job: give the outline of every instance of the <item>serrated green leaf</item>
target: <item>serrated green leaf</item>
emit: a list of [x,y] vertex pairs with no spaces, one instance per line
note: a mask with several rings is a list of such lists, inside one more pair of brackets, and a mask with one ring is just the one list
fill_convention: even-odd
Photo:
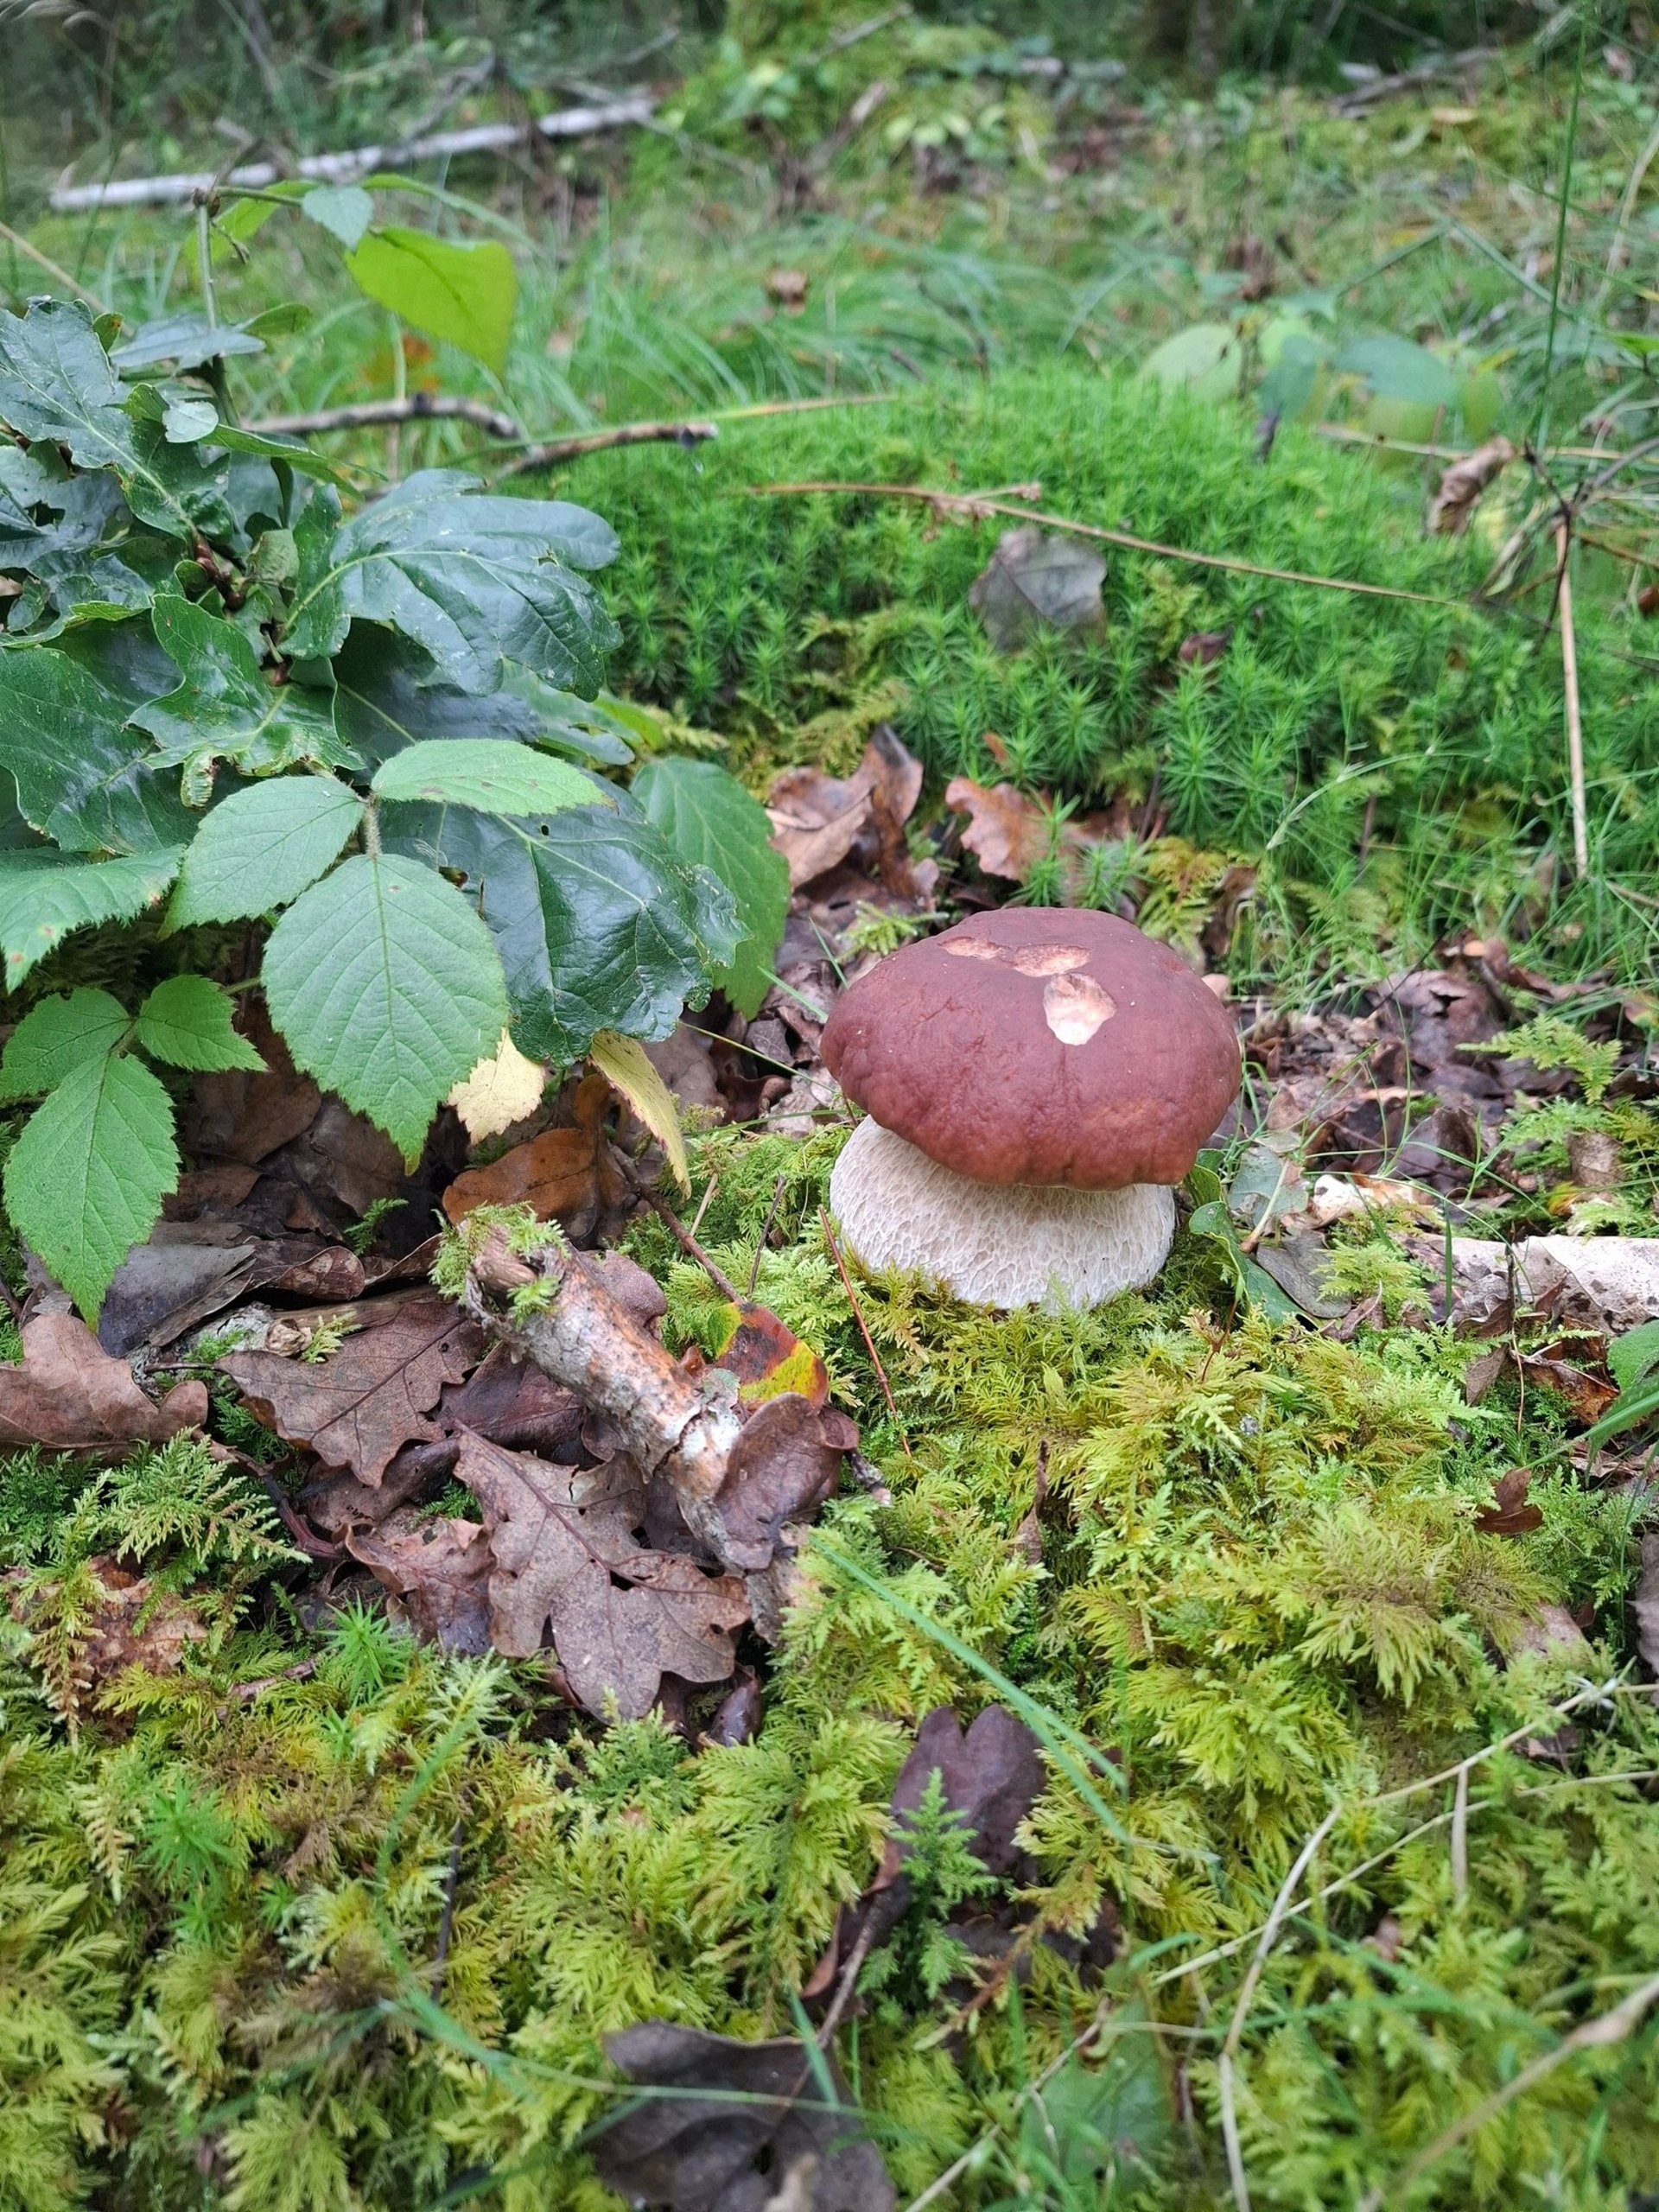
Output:
[[160,1214],[162,1199],[177,1185],[179,1167],[171,1101],[156,1074],[132,1057],[110,1054],[74,1067],[31,1116],[6,1160],[3,1181],[7,1210],[18,1232],[73,1298],[89,1324],[94,1323],[105,1293],[128,1251],[148,1236]]
[[152,1057],[173,1066],[201,1072],[220,1072],[232,1070],[263,1071],[266,1064],[254,1047],[233,1028],[232,1000],[218,984],[200,975],[185,974],[165,980],[150,992],[138,1010],[135,1027],[136,1042]]
[[452,344],[500,374],[505,369],[518,289],[516,269],[505,247],[495,239],[461,244],[400,226],[391,226],[365,238],[346,257],[346,268],[361,291],[429,336]]
[[41,1000],[16,1026],[0,1060],[0,1103],[46,1096],[82,1063],[105,1056],[124,1039],[132,1027],[132,1017],[109,992],[88,988]]
[[438,810],[400,834],[424,859],[462,871],[499,947],[512,1003],[514,1039],[531,1056],[567,1067],[587,1051],[594,1033],[605,1028],[650,1039],[667,1035],[687,1001],[702,1003],[715,975],[734,957],[739,935],[732,894],[710,874],[680,862],[658,830],[624,797],[616,809],[580,808],[537,822],[512,823],[457,810]]
[[603,657],[619,635],[597,593],[575,569],[599,566],[614,556],[617,541],[607,524],[584,509],[563,502],[532,502],[479,493],[474,479],[454,471],[425,471],[410,477],[335,531],[331,525],[338,509],[327,493],[313,497],[296,529],[301,572],[285,638],[285,652],[298,658],[329,658],[340,648],[353,620],[386,623],[427,651],[442,677],[466,692],[493,692],[500,687],[507,664],[515,662],[565,689],[597,690]]
[[350,859],[302,896],[280,919],[266,946],[263,977],[270,1014],[297,1065],[385,1130],[411,1163],[417,1158],[436,1107],[496,1046],[509,1016],[500,959],[488,931],[467,899],[434,870],[400,857],[361,855]]
[[135,419],[126,406],[127,395],[99,339],[88,308],[75,301],[44,300],[33,302],[22,318],[0,313],[0,418],[25,438],[45,440],[62,447],[84,468],[113,467],[136,515],[164,532],[189,538],[199,526],[212,527],[226,518],[219,486],[194,448],[168,446],[160,424]]
[[272,912],[295,899],[330,867],[364,819],[362,804],[347,786],[330,777],[297,776],[270,779],[224,798],[207,814],[178,868],[179,882],[167,917],[171,929],[199,922],[250,918]]
[[372,195],[356,184],[316,187],[306,194],[300,203],[302,213],[332,235],[350,252],[361,243],[373,218],[374,206]]
[[5,987],[14,989],[40,960],[74,930],[110,921],[130,919],[162,898],[177,872],[183,848],[175,847],[155,853],[105,861],[77,861],[48,849],[0,852],[0,951],[3,951]]
[[556,749],[607,766],[625,766],[634,757],[602,699],[588,702],[516,665],[508,667],[502,687],[485,698],[429,679],[430,666],[424,655],[391,630],[363,624],[353,632],[334,665],[336,730],[367,760],[377,764],[418,739],[505,739]]
[[176,779],[159,773],[147,743],[125,726],[134,702],[104,677],[118,674],[113,665],[98,674],[81,659],[55,646],[0,653],[0,767],[13,776],[21,810],[29,824],[69,851],[149,853],[183,843],[189,835],[190,818],[173,787]]
[[764,808],[724,770],[711,763],[670,756],[646,761],[633,780],[632,795],[682,860],[712,871],[734,895],[741,938],[733,960],[714,979],[741,1014],[756,1014],[770,985],[770,971],[789,912],[789,874],[786,861],[770,843],[771,824]]
[[410,744],[385,761],[374,774],[371,788],[378,798],[391,802],[425,802],[458,805],[505,817],[556,812],[605,800],[594,779],[569,764],[511,741],[479,739],[423,741]]
[[155,635],[183,679],[177,688],[136,710],[131,721],[157,740],[157,764],[190,766],[204,770],[224,759],[250,776],[264,776],[299,766],[352,766],[352,754],[336,736],[329,697],[295,683],[274,684],[266,680],[254,647],[242,632],[223,616],[171,594],[157,595],[150,613]]

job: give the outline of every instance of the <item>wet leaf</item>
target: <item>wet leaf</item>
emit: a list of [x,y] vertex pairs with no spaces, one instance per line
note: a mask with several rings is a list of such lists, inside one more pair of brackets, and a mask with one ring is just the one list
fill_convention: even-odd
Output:
[[1101,553],[1073,537],[1046,534],[1033,524],[1022,524],[1003,535],[988,565],[969,589],[969,604],[978,614],[993,645],[1001,652],[1016,652],[1045,627],[1079,632],[1104,626],[1101,588],[1107,570]]
[[440,1440],[442,1432],[429,1417],[446,1384],[460,1382],[484,1352],[482,1334],[453,1304],[434,1294],[412,1300],[392,1319],[348,1337],[340,1351],[313,1366],[267,1352],[237,1353],[219,1362],[254,1414],[284,1440],[313,1450],[326,1467],[349,1467],[360,1482],[377,1487],[391,1459],[404,1443]]
[[749,2044],[662,2021],[648,2021],[606,2038],[606,2054],[628,2081],[658,2093],[626,2107],[593,2140],[592,2155],[602,2180],[630,2202],[670,2207],[672,2212],[766,2212],[799,2174],[795,2200],[818,2212],[891,2212],[896,2200],[892,2183],[831,2062],[792,2039]]
[[575,1694],[593,1713],[639,1719],[655,1702],[664,1672],[696,1683],[724,1681],[732,1671],[734,1653],[728,1631],[749,1618],[744,1584],[735,1576],[709,1577],[688,1557],[650,1550],[638,1538],[645,1508],[645,1490],[632,1463],[621,1455],[594,1469],[579,1470],[505,1450],[469,1433],[462,1438],[455,1473],[479,1499],[497,1567],[490,1580],[490,1632],[493,1647],[507,1656],[527,1656],[539,1649],[550,1631],[556,1657]]
[[514,1147],[487,1166],[467,1171],[454,1180],[443,1195],[444,1211],[455,1223],[480,1205],[530,1204],[539,1219],[557,1219],[572,1237],[586,1238],[601,1221],[608,1222],[632,1200],[632,1192],[623,1163],[604,1133],[604,1122],[610,1101],[610,1086],[604,1076],[590,1076],[578,1087],[573,1106],[575,1126],[548,1129]]
[[437,1517],[403,1506],[372,1529],[354,1530],[346,1538],[347,1550],[405,1605],[416,1633],[452,1650],[476,1656],[489,1649],[489,1576],[494,1560],[482,1524],[459,1517]]
[[822,1357],[791,1332],[776,1314],[764,1306],[747,1302],[723,1308],[725,1333],[715,1354],[714,1364],[737,1376],[739,1402],[752,1406],[788,1392],[798,1393],[817,1408],[828,1403],[829,1378]]

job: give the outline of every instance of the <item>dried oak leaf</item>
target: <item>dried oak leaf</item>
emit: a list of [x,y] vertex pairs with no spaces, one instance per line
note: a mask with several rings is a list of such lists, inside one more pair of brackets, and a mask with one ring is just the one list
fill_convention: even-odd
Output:
[[817,880],[846,860],[867,828],[874,827],[885,880],[890,869],[902,869],[903,830],[919,798],[923,777],[921,765],[885,723],[874,730],[851,778],[837,780],[814,766],[785,769],[774,779],[766,804],[772,826],[772,842],[788,861],[791,891]]
[[606,1136],[603,1124],[612,1100],[611,1087],[601,1075],[590,1075],[579,1084],[571,1104],[575,1125],[551,1128],[507,1152],[489,1166],[464,1172],[449,1185],[442,1201],[448,1219],[457,1223],[479,1206],[530,1203],[539,1219],[556,1219],[573,1239],[585,1239],[602,1224],[618,1220],[633,1196],[622,1162]]
[[1539,1508],[1527,1502],[1532,1471],[1516,1467],[1494,1480],[1494,1504],[1476,1515],[1474,1526],[1483,1533],[1505,1536],[1519,1536],[1532,1533],[1542,1525],[1544,1516]]
[[[155,1591],[149,1580],[123,1567],[112,1555],[96,1555],[86,1560],[83,1573],[91,1579],[94,1596],[90,1609],[78,1605],[73,1634],[66,1640],[53,1636],[42,1657],[60,1701],[71,1720],[101,1687],[130,1667],[140,1666],[153,1675],[176,1673],[186,1643],[205,1639],[208,1631],[194,1610],[171,1592]],[[27,1629],[35,1626],[54,1611],[51,1586],[28,1586],[20,1573],[6,1577],[11,1616]]]
[[848,1416],[792,1392],[766,1400],[744,1424],[728,1454],[726,1471],[715,1501],[723,1532],[722,1550],[731,1564],[754,1573],[766,1569],[785,1541],[785,1527],[811,1514],[836,1491],[847,1452],[856,1448],[860,1432]]
[[1023,883],[1050,851],[1050,819],[1038,804],[1007,783],[984,788],[965,777],[957,777],[948,785],[944,795],[947,807],[969,816],[969,825],[961,836],[963,848],[975,855],[983,874]]
[[453,1650],[476,1656],[490,1649],[489,1580],[493,1561],[488,1538],[480,1523],[461,1518],[436,1518],[404,1506],[372,1529],[356,1530],[346,1537],[347,1550],[403,1603],[418,1635]]
[[328,1467],[349,1467],[360,1482],[377,1488],[391,1459],[407,1442],[439,1442],[443,1432],[428,1417],[446,1384],[459,1383],[486,1349],[482,1332],[435,1292],[411,1299],[391,1321],[349,1337],[338,1352],[315,1365],[302,1364],[268,1351],[230,1354],[219,1363],[241,1390],[251,1411],[286,1441],[307,1446]]
[[1547,1388],[1563,1401],[1574,1419],[1588,1427],[1607,1411],[1619,1394],[1615,1383],[1586,1372],[1581,1367],[1564,1358],[1540,1354],[1522,1356],[1518,1363],[1525,1380]]
[[896,2200],[893,2183],[830,2060],[824,2059],[836,2095],[833,2103],[821,2093],[817,2059],[797,2039],[747,2043],[654,2019],[604,2038],[607,2055],[628,2082],[659,2092],[624,2108],[591,2144],[601,2179],[629,2202],[669,2207],[672,2212],[766,2212],[797,2190],[792,2201],[818,2212],[891,2212]]
[[22,1365],[0,1368],[0,1446],[40,1445],[53,1450],[94,1449],[142,1441],[161,1444],[176,1433],[204,1423],[209,1408],[206,1386],[195,1381],[181,1383],[157,1405],[138,1386],[125,1359],[108,1356],[78,1316],[46,1313],[23,1324]]
[[540,1649],[550,1627],[556,1655],[575,1696],[592,1713],[635,1719],[652,1708],[664,1672],[696,1683],[724,1681],[733,1670],[734,1653],[728,1632],[748,1618],[748,1599],[741,1579],[708,1576],[689,1558],[642,1548],[636,1534],[645,1511],[645,1492],[637,1468],[621,1454],[599,1468],[579,1470],[511,1452],[470,1433],[463,1436],[454,1472],[480,1501],[496,1564],[490,1580],[491,1643],[506,1656],[527,1656]]
[[1437,490],[1429,502],[1425,524],[1426,533],[1459,535],[1465,531],[1478,499],[1509,463],[1517,457],[1517,449],[1507,438],[1497,435],[1444,469]]
[[1105,618],[1101,590],[1107,563],[1096,550],[1071,537],[1046,534],[1031,523],[1004,532],[988,564],[969,589],[969,605],[977,613],[989,639],[999,652],[1016,652],[1045,627],[1083,632],[1103,626]]

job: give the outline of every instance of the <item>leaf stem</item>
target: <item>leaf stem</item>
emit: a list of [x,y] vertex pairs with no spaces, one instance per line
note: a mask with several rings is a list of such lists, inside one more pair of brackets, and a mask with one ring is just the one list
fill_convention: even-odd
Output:
[[215,288],[212,267],[212,219],[207,198],[199,198],[197,207],[197,245],[199,273],[207,324],[210,330],[217,329],[219,322]]

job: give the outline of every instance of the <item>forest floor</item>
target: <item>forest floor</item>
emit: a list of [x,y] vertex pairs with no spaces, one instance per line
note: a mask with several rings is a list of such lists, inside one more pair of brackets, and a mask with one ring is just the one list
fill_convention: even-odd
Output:
[[[623,543],[603,585],[620,630],[596,742],[724,763],[767,809],[789,901],[773,954],[651,1045],[689,1138],[683,1179],[653,1103],[578,1066],[489,1128],[446,1114],[415,1173],[249,1019],[268,1067],[196,1080],[168,1218],[115,1280],[97,1338],[9,1248],[16,1334],[0,1405],[0,2209],[391,2212],[444,2205],[858,2212],[878,2207],[1641,2207],[1659,2169],[1659,1533],[1649,1533],[1659,1307],[1652,857],[1659,827],[1649,432],[1656,104],[1643,51],[1579,36],[1300,87],[1237,79],[1211,98],[897,11],[839,44],[512,81],[488,55],[431,48],[283,126],[314,151],[481,122],[656,80],[652,125],[369,182],[381,219],[509,251],[518,288],[499,369],[435,306],[424,335],[352,281],[349,205],[51,210],[44,123],[12,123],[0,282],[146,325],[183,313],[255,331],[234,365],[242,423],[308,430],[361,492],[440,466],[598,510]],[[1155,1283],[1091,1313],[983,1313],[852,1263],[826,1208],[852,1119],[819,1051],[837,996],[898,946],[1011,899],[1116,911],[1177,947],[1238,1019],[1245,1084],[1184,1187],[1175,1251]],[[758,1409],[793,1391],[819,1424],[774,1483],[753,1575],[715,1574],[672,1486],[619,1458],[614,1403],[511,1356],[457,1222],[525,1200],[583,1250],[636,1357]],[[84,178],[223,162],[207,109],[80,152]],[[71,938],[8,1005],[131,980],[125,938]]]

